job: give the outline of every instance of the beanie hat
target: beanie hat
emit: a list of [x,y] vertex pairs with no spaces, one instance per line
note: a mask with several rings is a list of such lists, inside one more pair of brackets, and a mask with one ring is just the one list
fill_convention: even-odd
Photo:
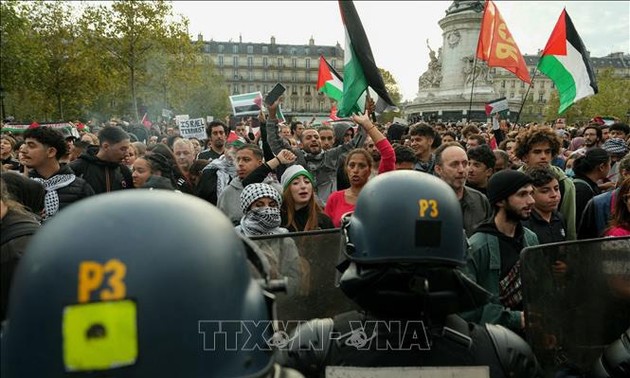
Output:
[[521,172],[513,170],[501,170],[490,177],[487,187],[487,196],[491,206],[502,200],[506,199],[510,196],[518,191],[522,187],[533,182],[532,181],[531,177]]
[[257,200],[265,197],[270,198],[276,201],[279,208],[282,204],[282,197],[278,191],[275,188],[268,184],[262,183],[254,183],[246,186],[243,190],[240,195],[240,203],[243,213],[246,213],[252,204]]
[[281,177],[281,184],[284,190],[286,189],[294,179],[300,176],[306,176],[314,185],[314,180],[313,175],[309,172],[301,165],[292,165],[285,170]]
[[629,152],[629,148],[624,141],[620,138],[610,138],[603,143],[601,147],[605,150],[610,154],[614,154],[615,155],[620,154],[624,155]]

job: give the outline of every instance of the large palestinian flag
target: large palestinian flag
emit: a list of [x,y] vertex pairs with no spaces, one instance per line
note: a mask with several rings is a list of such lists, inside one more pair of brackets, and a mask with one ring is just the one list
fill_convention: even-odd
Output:
[[587,51],[567,12],[563,10],[538,63],[538,69],[553,81],[558,91],[560,105],[558,113],[562,113],[574,103],[581,99],[599,93],[593,69],[588,57]]
[[346,47],[344,59],[343,95],[338,105],[338,117],[349,117],[352,113],[363,110],[357,108],[357,103],[362,96],[366,96],[369,87],[378,98],[371,96],[377,105],[381,101],[393,108],[395,105],[389,96],[381,75],[376,65],[366,34],[354,5],[352,1],[338,0],[346,37]]

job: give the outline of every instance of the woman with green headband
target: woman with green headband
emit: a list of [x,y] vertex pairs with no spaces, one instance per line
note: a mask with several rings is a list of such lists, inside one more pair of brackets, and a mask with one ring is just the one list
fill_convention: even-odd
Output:
[[281,183],[283,188],[283,204],[281,209],[282,221],[282,225],[291,232],[308,231],[322,229],[332,229],[334,226],[331,220],[323,211],[316,198],[314,191],[314,179],[311,173],[306,170],[302,165],[294,165],[287,168],[283,174],[281,179]]

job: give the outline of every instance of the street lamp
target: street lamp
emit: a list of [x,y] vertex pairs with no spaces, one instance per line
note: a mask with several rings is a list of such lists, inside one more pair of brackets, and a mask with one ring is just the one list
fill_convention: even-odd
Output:
[[4,122],[5,118],[5,112],[4,99],[6,94],[3,87],[0,86],[0,108],[1,122]]

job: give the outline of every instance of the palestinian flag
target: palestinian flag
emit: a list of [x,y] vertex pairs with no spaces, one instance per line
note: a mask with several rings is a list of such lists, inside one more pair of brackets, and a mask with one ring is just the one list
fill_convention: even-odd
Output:
[[354,5],[352,1],[338,0],[342,19],[344,25],[346,41],[346,48],[344,58],[344,77],[343,94],[338,106],[338,117],[348,117],[354,112],[363,112],[364,103],[357,110],[357,102],[370,86],[379,97],[373,100],[378,103],[379,98],[390,106],[395,108],[395,105],[389,96],[382,78],[375,63],[368,39]]
[[319,69],[317,87],[317,91],[321,92],[331,99],[338,102],[342,98],[343,90],[343,81],[340,75],[335,70],[326,60],[323,56],[320,56]]
[[261,109],[262,103],[262,96],[261,92],[253,92],[244,94],[229,96],[230,101],[232,106],[232,114],[235,116],[253,115],[257,115]]
[[486,114],[487,116],[504,111],[509,109],[509,105],[507,99],[503,97],[485,104],[485,108]]
[[543,52],[537,68],[552,80],[557,88],[560,104],[558,114],[562,113],[574,103],[581,99],[599,93],[593,69],[588,57],[587,51],[570,18],[565,9],[563,10]]

